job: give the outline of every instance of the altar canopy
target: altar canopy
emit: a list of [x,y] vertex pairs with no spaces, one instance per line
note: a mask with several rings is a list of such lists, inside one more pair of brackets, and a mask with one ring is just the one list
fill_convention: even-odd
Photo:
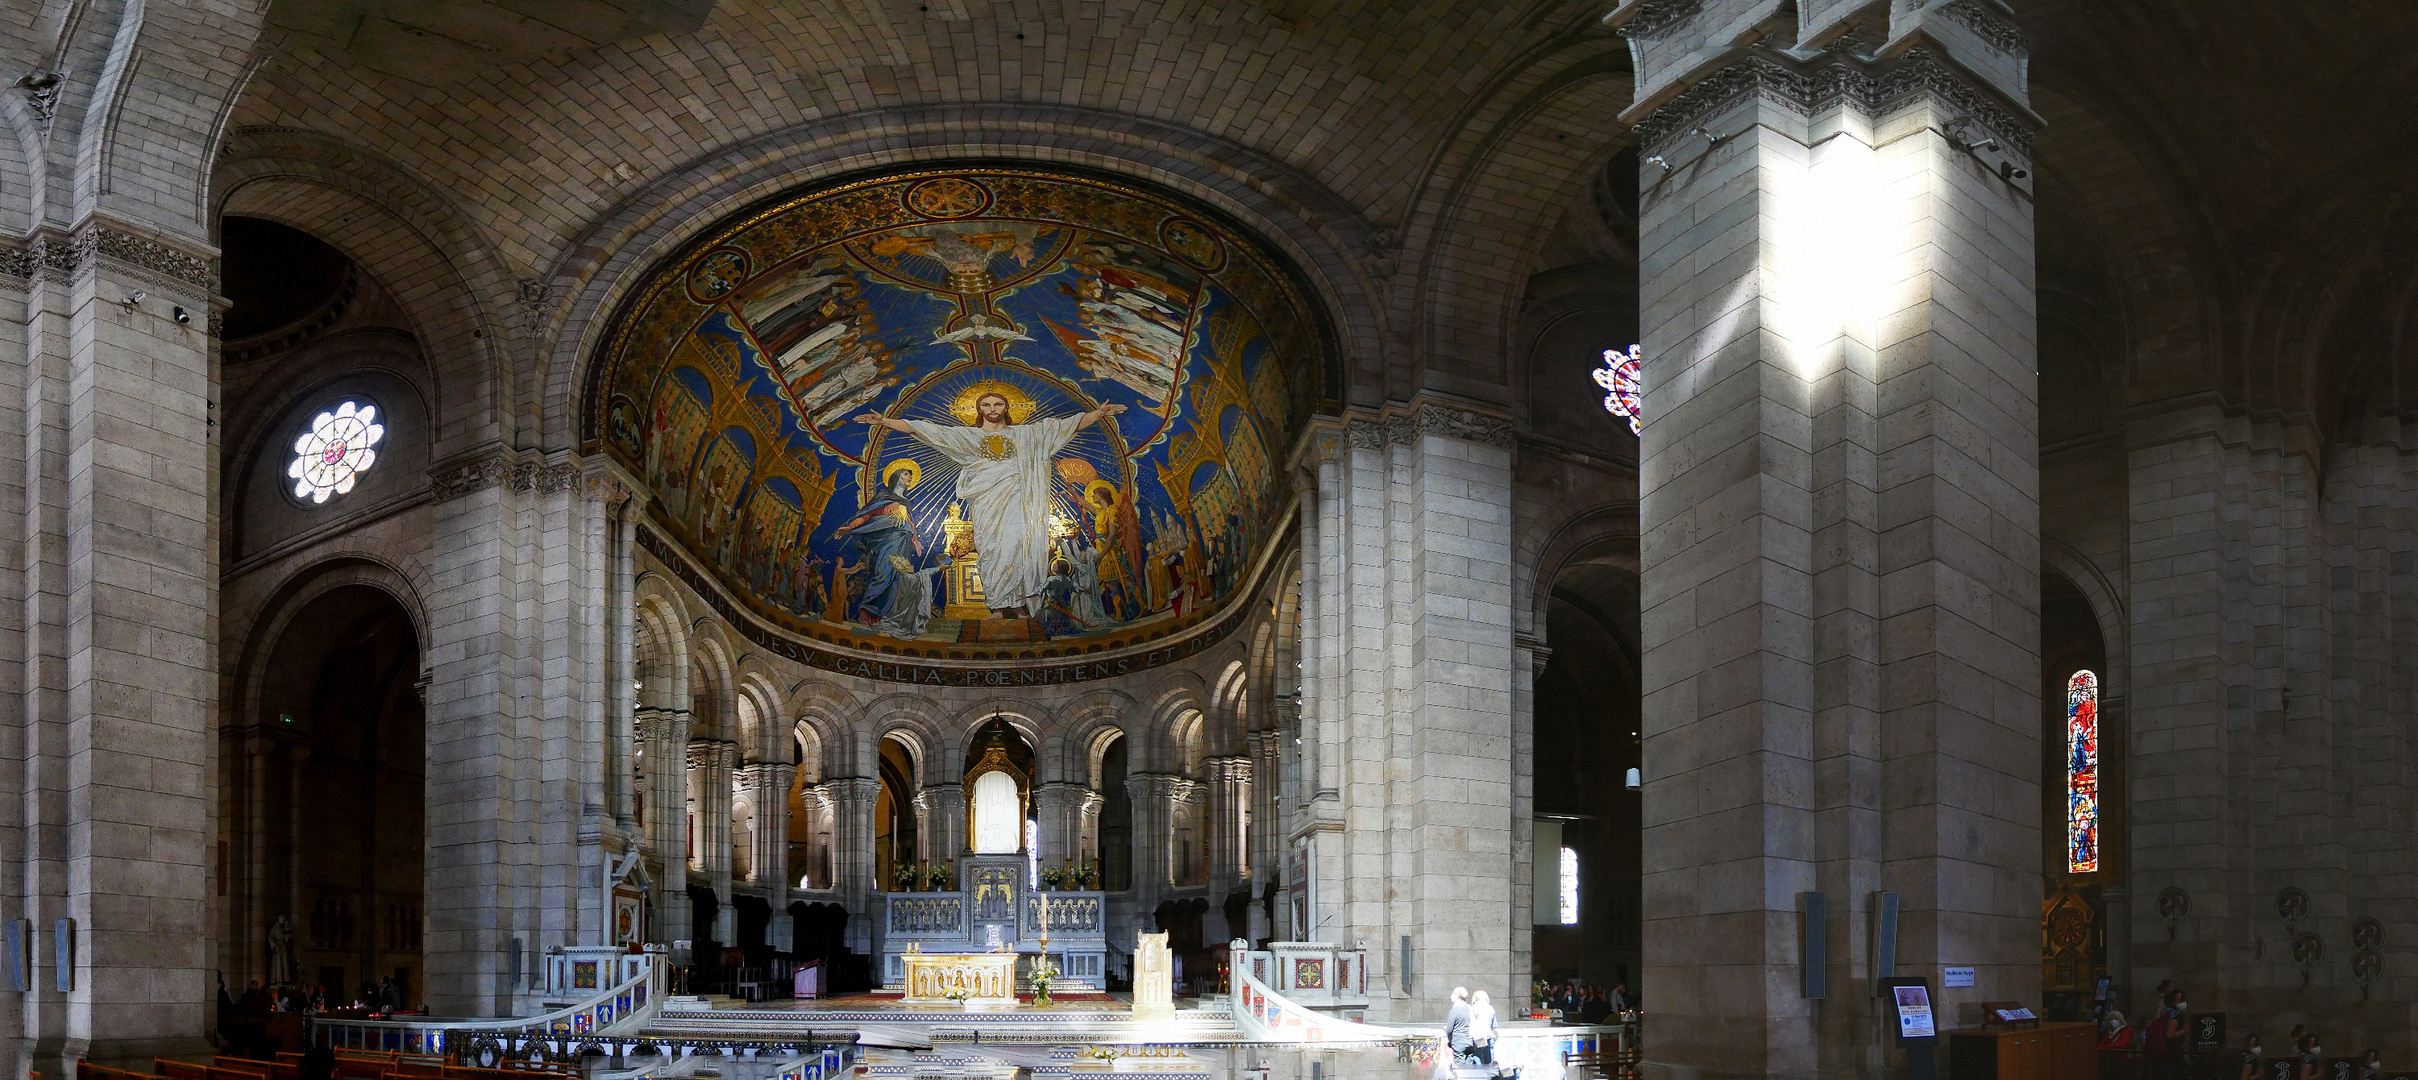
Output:
[[973,826],[973,851],[978,854],[1014,854],[1019,850],[1023,829],[1019,795],[1014,778],[1006,772],[994,771],[982,775],[975,781],[972,802]]

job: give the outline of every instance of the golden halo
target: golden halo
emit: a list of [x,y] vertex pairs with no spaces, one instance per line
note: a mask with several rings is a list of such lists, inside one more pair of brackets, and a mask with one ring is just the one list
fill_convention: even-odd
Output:
[[882,484],[886,488],[890,485],[894,475],[903,472],[907,474],[910,488],[920,484],[921,467],[913,460],[902,458],[889,463],[882,468],[881,475]]
[[1032,397],[1025,389],[997,379],[986,379],[975,382],[960,391],[952,403],[951,411],[961,423],[970,426],[978,425],[980,421],[976,406],[981,396],[996,393],[1009,401],[1008,421],[1012,424],[1029,420],[1034,404]]
[[[1085,485],[1084,489],[1087,503],[1096,508],[1105,506],[1112,507],[1118,505],[1119,493],[1115,485],[1104,479],[1096,479]],[[1099,494],[1104,491],[1108,494],[1105,503],[1098,498]]]

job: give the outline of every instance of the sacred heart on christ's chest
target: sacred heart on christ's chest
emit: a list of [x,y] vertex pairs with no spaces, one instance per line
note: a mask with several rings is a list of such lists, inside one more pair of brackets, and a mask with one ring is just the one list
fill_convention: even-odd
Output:
[[994,461],[1008,460],[1014,453],[1015,446],[1012,440],[1004,436],[994,434],[985,437],[982,443],[982,451],[985,457]]

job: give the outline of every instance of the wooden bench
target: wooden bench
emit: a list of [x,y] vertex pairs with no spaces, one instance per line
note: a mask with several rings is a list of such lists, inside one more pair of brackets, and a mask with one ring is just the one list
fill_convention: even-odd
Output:
[[1565,1071],[1584,1071],[1606,1080],[1633,1080],[1637,1075],[1639,1055],[1633,1046],[1623,1046],[1612,1049],[1562,1054]]
[[79,1060],[77,1064],[77,1080],[161,1080],[150,1074],[133,1072],[92,1065],[88,1062]]
[[299,1066],[275,1062],[224,1055],[215,1055],[212,1062],[213,1066],[224,1069],[262,1073],[269,1080],[299,1080]]

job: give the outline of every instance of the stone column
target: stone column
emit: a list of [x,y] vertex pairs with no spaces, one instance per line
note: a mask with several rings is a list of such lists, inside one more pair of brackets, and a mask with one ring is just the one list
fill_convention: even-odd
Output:
[[964,852],[969,842],[966,832],[966,807],[962,784],[938,784],[921,789],[914,800],[921,818],[918,834],[919,854],[936,865],[955,859]]
[[1308,838],[1304,814],[1311,801],[1304,778],[1302,704],[1299,699],[1277,701],[1271,711],[1279,769],[1275,784],[1271,784],[1272,828],[1276,840],[1270,852],[1271,878],[1277,889],[1272,939],[1291,939],[1298,937],[1292,923],[1293,905],[1298,898],[1292,871]]
[[1086,864],[1092,867],[1095,875],[1100,872],[1100,816],[1106,799],[1098,792],[1085,787],[1080,790],[1078,799],[1079,841],[1075,852],[1078,864]]
[[[687,751],[690,716],[686,709],[652,706],[638,710],[638,719],[647,729],[644,767],[648,781],[645,837],[654,860],[653,941],[665,943],[690,937],[687,895]],[[666,696],[676,693],[677,687],[666,689]]]
[[1442,402],[1417,401],[1320,427],[1303,443],[1301,465],[1315,469],[1316,485],[1304,493],[1305,537],[1301,777],[1308,804],[1298,809],[1285,841],[1305,853],[1311,939],[1371,945],[1372,1018],[1430,1014],[1437,985],[1516,987],[1528,974],[1511,970],[1512,787],[1513,647],[1510,622],[1512,442],[1508,420]]
[[[1250,919],[1245,934],[1254,944],[1273,937],[1275,932],[1268,917],[1264,899],[1269,889],[1282,883],[1283,853],[1282,849],[1283,815],[1280,808],[1283,770],[1279,745],[1282,740],[1280,728],[1272,727],[1249,733],[1248,742],[1253,767],[1252,806],[1249,859],[1251,892]],[[1279,717],[1298,717],[1298,698],[1277,698],[1271,708],[1272,719],[1288,723]]]
[[1069,858],[1079,858],[1082,835],[1082,803],[1087,790],[1079,785],[1066,783],[1037,785],[1032,796],[1035,818],[1039,824],[1041,848],[1037,855],[1042,868],[1063,867]]
[[[1639,89],[1629,119],[1642,143],[1641,270],[1646,396],[1640,471],[1644,686],[1644,990],[1656,1013],[1647,1074],[1696,1077],[1882,1075],[1894,1060],[1875,1015],[1866,927],[1874,891],[1902,897],[1897,972],[1938,977],[1942,964],[1976,967],[1974,988],[1937,991],[1942,1016],[1973,1002],[2038,992],[2038,520],[2032,226],[2020,44],[1996,5],[1779,4],[1705,5],[1629,0],[1610,17],[1632,38]],[[1828,896],[1829,997],[1818,1005],[1800,994],[1799,894]]]
[[876,864],[874,815],[882,782],[870,776],[828,779],[820,786],[832,803],[833,834],[836,887],[850,916],[845,937],[852,951],[871,954],[875,945],[872,930],[877,912],[875,895],[882,887],[875,882]]
[[1198,786],[1190,779],[1169,774],[1137,773],[1127,777],[1127,788],[1131,803],[1132,861],[1132,882],[1131,901],[1138,917],[1148,919],[1166,890],[1173,886],[1174,823],[1176,806]]
[[740,782],[751,794],[755,820],[750,857],[750,884],[764,889],[772,914],[767,941],[779,950],[789,950],[792,924],[787,915],[788,892],[794,879],[788,865],[788,792],[797,768],[786,761],[748,764],[741,769]]
[[[804,861],[802,865],[792,864],[787,871],[792,884],[801,879],[809,880],[815,889],[835,889],[836,885],[833,877],[838,862],[832,856],[830,823],[834,809],[832,798],[824,785],[806,785],[799,790],[808,839],[804,846]],[[826,860],[830,861],[833,869],[826,870]]]
[[633,758],[639,745],[634,715],[638,693],[635,659],[635,573],[636,531],[639,503],[627,488],[616,485],[609,518],[612,534],[608,607],[610,633],[609,698],[612,710],[607,756],[609,811],[620,830],[627,835],[634,829],[634,786],[637,768]]
[[[9,627],[20,732],[9,736],[15,766],[9,878],[39,944],[32,990],[10,1002],[21,1025],[6,1054],[13,1069],[66,1075],[79,1057],[126,1059],[197,1052],[215,988],[206,949],[217,807],[209,800],[216,749],[218,430],[208,422],[218,380],[208,331],[215,254],[187,210],[98,191],[92,163],[118,153],[95,117],[78,144],[78,108],[108,109],[112,78],[81,77],[64,90],[56,125],[44,123],[34,149],[84,161],[47,161],[57,205],[24,205],[41,227],[26,251],[23,349],[8,362],[0,424],[10,435],[7,521]],[[76,52],[93,73],[118,69],[116,32],[132,50],[136,25],[111,9],[66,29],[56,47]],[[181,158],[185,117],[154,114],[139,102],[152,169],[202,169],[202,161]],[[72,988],[59,990],[53,932],[62,918],[73,926]],[[159,51],[167,64],[206,62]]]
[[717,740],[711,744],[706,775],[707,812],[703,820],[710,823],[710,829],[701,829],[700,839],[705,851],[708,881],[718,901],[715,929],[715,939],[727,946],[735,942],[735,911],[732,903],[734,771],[738,755],[737,743]]
[[1238,755],[1207,758],[1202,765],[1205,782],[1200,795],[1207,892],[1210,908],[1204,921],[1204,939],[1210,943],[1223,943],[1236,936],[1241,928],[1230,926],[1224,909],[1229,895],[1238,889],[1249,891],[1247,854],[1250,812],[1252,764],[1248,757]]

